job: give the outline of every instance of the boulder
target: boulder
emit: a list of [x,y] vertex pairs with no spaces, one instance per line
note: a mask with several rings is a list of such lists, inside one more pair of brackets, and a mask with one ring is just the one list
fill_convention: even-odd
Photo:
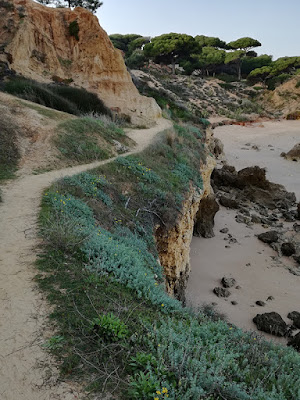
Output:
[[294,311],[288,314],[288,318],[292,320],[293,321],[293,325],[297,328],[300,329],[300,312]]
[[230,288],[234,286],[235,284],[236,286],[236,280],[233,278],[231,278],[223,277],[221,281],[222,284],[224,288]]
[[230,296],[231,294],[229,290],[225,288],[217,287],[216,286],[213,290],[213,291],[218,297],[222,297],[226,298]]
[[222,195],[221,195],[219,199],[219,203],[223,206],[227,208],[236,209],[239,207],[239,204],[235,199],[227,197],[228,196]]
[[210,238],[214,237],[214,233],[213,229],[214,225],[214,219],[215,215],[220,208],[217,202],[214,194],[210,194],[202,199],[200,203],[198,211],[196,215],[196,219],[194,227],[194,236],[201,236],[206,238]]
[[278,241],[279,238],[278,233],[277,231],[268,231],[258,235],[258,239],[265,243],[270,244]]
[[300,332],[292,338],[291,339],[288,343],[287,345],[292,347],[299,352],[300,352]]
[[256,305],[263,307],[267,304],[263,301],[259,300],[257,302],[256,300]]
[[300,143],[297,143],[287,154],[286,152],[285,158],[294,161],[299,161],[300,159]]
[[288,257],[294,254],[295,254],[296,250],[295,245],[291,242],[285,242],[287,243],[282,243],[281,247],[281,251],[283,255],[288,256]]
[[256,325],[258,330],[278,336],[283,337],[281,336],[286,336],[288,330],[288,326],[287,325],[279,314],[275,312],[269,312],[271,313],[257,314],[253,319],[253,321]]

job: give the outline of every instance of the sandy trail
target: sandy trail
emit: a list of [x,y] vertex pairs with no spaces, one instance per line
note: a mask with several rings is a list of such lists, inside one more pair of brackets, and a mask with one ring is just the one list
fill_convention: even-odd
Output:
[[[33,279],[36,273],[34,265],[38,240],[36,236],[37,222],[42,191],[50,185],[55,180],[67,175],[71,175],[108,163],[114,159],[53,171],[40,175],[30,175],[16,179],[3,187],[3,202],[0,206],[0,302],[0,400],[47,400],[58,399],[67,400],[80,399],[80,389],[66,383],[59,382],[58,372],[55,364],[47,352],[41,349],[41,345],[45,339],[42,335],[45,328],[49,308],[36,288]],[[132,130],[127,133],[137,144],[136,148],[125,155],[140,152],[150,144],[158,133],[173,126],[169,121],[161,119],[155,126],[149,129]]]
[[[255,235],[266,230],[261,225],[255,224],[251,229],[244,224],[240,224],[235,221],[236,212],[222,207],[215,218],[215,237],[211,239],[198,238],[194,237],[191,246],[191,272],[187,289],[187,301],[196,306],[205,303],[217,303],[217,309],[226,314],[229,320],[244,329],[251,330],[257,329],[251,319],[258,313],[276,311],[288,322],[287,315],[289,311],[299,310],[300,298],[300,277],[292,275],[285,267],[295,264],[286,257],[282,257],[280,265],[272,258],[278,254],[268,246],[258,240]],[[229,164],[235,166],[238,170],[248,166],[258,165],[267,168],[267,178],[274,182],[283,184],[288,190],[295,192],[300,201],[300,163],[285,160],[279,155],[283,151],[288,152],[300,139],[300,121],[282,121],[280,122],[265,122],[263,128],[260,123],[249,127],[233,126],[226,126],[215,129],[214,135],[222,140],[226,158]],[[226,300],[218,298],[212,291],[214,287],[221,286],[220,281],[223,276],[234,277],[241,289],[231,289],[232,295]],[[230,244],[224,239],[229,236],[218,231],[225,227],[229,228],[229,233],[239,242]],[[258,299],[266,302],[266,307],[259,307],[255,303]],[[274,296],[274,301],[265,301],[269,296]],[[251,145],[257,145],[261,150],[254,150]],[[238,305],[232,305],[230,301],[237,301]],[[251,146],[245,146],[249,142]]]

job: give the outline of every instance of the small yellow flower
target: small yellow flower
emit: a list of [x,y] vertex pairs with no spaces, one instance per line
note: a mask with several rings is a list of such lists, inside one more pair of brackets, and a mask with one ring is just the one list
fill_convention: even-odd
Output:
[[252,339],[255,340],[256,340],[256,338]]
[[156,392],[156,394],[161,395],[161,393],[158,389]]
[[159,398],[157,397],[155,397],[154,400],[159,400]]
[[168,389],[164,387],[162,389],[162,393],[164,394],[168,393]]
[[164,307],[164,304],[161,304],[161,307]]

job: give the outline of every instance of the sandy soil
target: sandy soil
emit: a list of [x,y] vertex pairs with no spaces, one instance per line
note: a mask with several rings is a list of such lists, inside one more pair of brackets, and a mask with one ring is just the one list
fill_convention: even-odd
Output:
[[[205,303],[209,304],[213,302],[217,303],[217,309],[228,316],[229,321],[246,330],[255,330],[256,326],[251,319],[258,313],[275,311],[279,312],[286,322],[290,322],[286,317],[289,311],[299,310],[300,298],[300,277],[292,275],[288,270],[294,263],[286,257],[282,257],[280,262],[273,259],[278,255],[271,248],[258,240],[255,235],[266,230],[261,226],[256,224],[250,228],[235,221],[236,212],[222,207],[216,216],[215,237],[211,239],[193,238],[191,249],[191,272],[187,289],[187,299],[190,304],[197,306]],[[238,169],[248,166],[257,165],[267,168],[267,177],[272,181],[285,185],[288,190],[295,192],[300,201],[300,163],[288,161],[280,157],[280,152],[290,150],[300,139],[300,121],[283,121],[281,122],[265,122],[263,127],[259,124],[250,127],[232,126],[219,127],[215,131],[215,136],[222,140],[227,160]],[[220,280],[223,276],[235,278],[240,289],[231,288],[232,295],[226,300],[218,298],[212,291],[214,287],[221,286]],[[237,239],[237,243],[229,243],[228,235],[219,232],[224,226],[228,228],[231,235]],[[254,304],[258,299],[266,302],[266,307],[261,307]],[[254,150],[251,145],[259,145],[260,151]],[[266,301],[269,296],[273,296],[274,300]],[[237,301],[238,305],[232,305],[230,301]],[[245,146],[249,142],[251,146]]]
[[[0,272],[1,278],[0,287],[0,400],[50,400],[54,399],[69,400],[80,399],[80,388],[70,385],[66,382],[60,382],[56,365],[47,352],[41,348],[48,330],[47,325],[48,306],[35,286],[33,279],[36,272],[34,266],[38,241],[36,234],[37,219],[42,191],[55,180],[64,176],[81,172],[106,163],[112,160],[107,160],[46,173],[42,175],[33,175],[23,176],[3,186],[3,202],[0,206]],[[137,147],[129,154],[138,152],[149,145],[157,134],[171,126],[169,121],[161,119],[156,126],[150,129],[128,131],[128,136],[137,142]]]
[[[223,142],[225,155],[227,160],[230,165],[234,165],[238,170],[250,166],[258,165],[267,169],[267,178],[271,181],[284,185],[288,191],[294,192],[300,202],[300,163],[287,160],[280,156],[281,152],[288,152],[296,144],[300,142],[300,121],[285,121],[270,121],[259,123],[244,127],[237,125],[218,127],[214,130],[214,136],[218,138]],[[259,150],[252,149],[253,144],[258,146]]]

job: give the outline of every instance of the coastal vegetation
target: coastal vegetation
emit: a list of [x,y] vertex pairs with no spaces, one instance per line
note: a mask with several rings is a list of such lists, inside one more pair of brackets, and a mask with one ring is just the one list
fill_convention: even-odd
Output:
[[172,73],[178,72],[174,65],[179,65],[182,73],[189,75],[195,73],[205,76],[214,76],[222,79],[239,81],[243,78],[247,78],[250,84],[264,83],[271,90],[296,74],[300,67],[300,57],[283,57],[273,61],[271,55],[259,55],[253,50],[262,45],[258,40],[248,37],[241,38],[227,43],[219,38],[202,35],[193,36],[175,33],[169,33],[151,38],[135,34],[123,35],[119,34],[109,35],[116,48],[121,49],[124,53],[126,63],[131,68],[144,68],[151,60],[156,63],[172,66]]
[[47,292],[53,307],[51,318],[57,326],[57,333],[44,345],[60,359],[62,373],[68,376],[75,376],[85,382],[87,391],[109,391],[124,399],[221,400],[297,400],[300,395],[300,355],[292,349],[270,343],[254,333],[245,333],[225,321],[212,310],[193,310],[183,307],[179,301],[168,296],[165,291],[162,267],[157,261],[158,257],[153,232],[158,225],[167,231],[173,226],[180,215],[182,204],[190,187],[202,190],[202,179],[199,170],[200,162],[205,162],[205,126],[178,123],[170,130],[162,133],[156,142],[139,154],[120,158],[92,171],[61,179],[44,193],[40,218],[40,230],[44,241],[38,263],[40,273],[37,277],[40,287]]

